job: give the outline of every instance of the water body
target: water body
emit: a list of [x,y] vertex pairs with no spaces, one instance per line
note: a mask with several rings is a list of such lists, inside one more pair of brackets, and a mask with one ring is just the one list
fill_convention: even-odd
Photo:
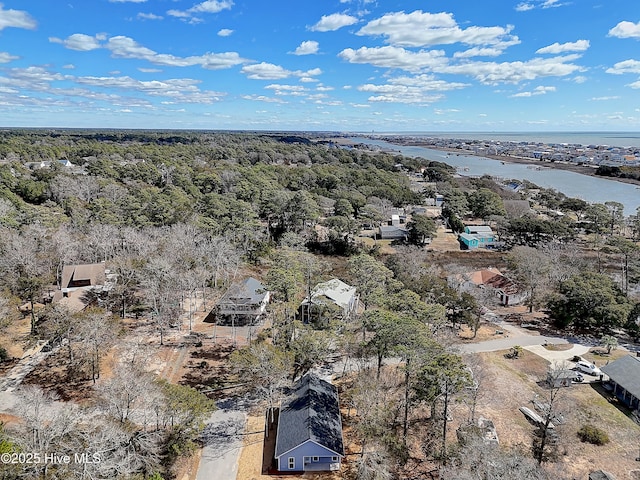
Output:
[[383,149],[395,151],[409,157],[418,157],[446,163],[459,169],[462,175],[477,176],[488,175],[508,179],[527,180],[543,188],[551,188],[561,192],[570,197],[579,198],[591,203],[604,203],[608,201],[615,201],[624,205],[624,215],[636,214],[636,210],[640,205],[640,190],[636,185],[623,183],[606,179],[548,167],[540,167],[539,171],[536,166],[504,162],[472,155],[461,155],[415,146],[402,146],[379,140],[358,137],[352,139],[359,143],[378,146]]
[[[504,142],[520,142],[554,144],[599,145],[605,145],[619,147],[640,147],[640,132],[515,132],[440,132],[434,133],[414,132],[408,132],[400,135],[410,137],[450,139],[499,141]],[[399,133],[375,133],[379,135],[397,136]]]

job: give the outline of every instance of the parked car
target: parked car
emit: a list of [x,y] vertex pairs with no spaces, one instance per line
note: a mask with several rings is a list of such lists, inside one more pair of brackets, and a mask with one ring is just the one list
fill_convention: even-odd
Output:
[[576,363],[576,370],[586,373],[590,375],[597,376],[602,374],[601,370],[594,364],[583,360],[581,360]]

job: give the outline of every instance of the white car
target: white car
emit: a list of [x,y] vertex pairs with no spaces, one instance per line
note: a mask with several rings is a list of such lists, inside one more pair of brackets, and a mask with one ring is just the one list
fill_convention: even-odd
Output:
[[580,371],[594,376],[598,376],[602,374],[601,370],[594,364],[588,362],[584,360],[579,360],[581,361],[576,362],[576,369]]

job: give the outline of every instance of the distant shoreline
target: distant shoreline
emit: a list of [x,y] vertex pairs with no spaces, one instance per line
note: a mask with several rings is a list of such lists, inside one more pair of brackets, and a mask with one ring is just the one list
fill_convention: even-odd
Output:
[[[471,155],[503,162],[528,165],[533,165],[542,167],[568,171],[598,178],[611,180],[627,184],[640,185],[640,181],[633,179],[596,175],[596,167],[572,164],[567,162],[558,162],[542,161],[528,158],[498,155],[482,154],[478,154],[472,151],[442,147],[438,147],[413,140],[401,143],[392,142],[385,140],[388,143],[400,146],[413,146],[462,155]],[[344,145],[358,145],[358,142],[350,138],[331,138],[330,140],[336,143]],[[436,160],[446,164],[446,160]],[[387,150],[390,152],[399,153],[393,150]]]

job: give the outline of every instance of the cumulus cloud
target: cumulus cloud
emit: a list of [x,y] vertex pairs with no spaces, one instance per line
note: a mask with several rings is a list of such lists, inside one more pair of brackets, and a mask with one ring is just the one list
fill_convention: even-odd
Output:
[[359,86],[358,90],[364,92],[372,93],[368,100],[372,102],[403,103],[410,104],[429,104],[445,98],[443,92],[464,88],[469,84],[451,82],[447,82],[436,78],[430,75],[419,75],[414,77],[405,76],[389,79],[387,83],[379,85],[373,84],[367,84]]
[[494,62],[472,62],[456,65],[448,65],[434,69],[434,72],[469,76],[484,84],[493,85],[504,83],[518,83],[522,81],[529,81],[545,77],[560,77],[569,75],[584,70],[581,66],[571,63],[581,57],[577,54],[547,58],[537,58],[527,61],[519,61],[498,63]]
[[198,65],[206,69],[215,70],[229,68],[246,62],[246,60],[240,57],[238,53],[234,52],[214,53],[206,53],[202,55],[185,57],[180,57],[169,54],[161,54],[154,51],[139,44],[134,40],[129,37],[121,36],[110,37],[105,47],[111,51],[113,57],[118,58],[141,59],[157,65],[181,67],[192,66]]
[[538,8],[544,9],[561,7],[570,4],[568,3],[559,3],[559,0],[542,0],[544,1],[530,2],[522,2],[515,6],[515,10],[521,12],[529,11]]
[[471,26],[464,29],[460,28],[451,13],[430,13],[417,10],[408,14],[404,12],[389,13],[378,19],[371,21],[357,32],[358,35],[381,36],[386,37],[388,43],[397,46],[417,47],[461,43],[469,45],[500,45],[502,49],[520,42],[516,36],[509,35],[514,26],[509,25],[505,27],[487,27]]
[[9,27],[27,29],[36,29],[37,23],[29,13],[25,11],[15,10],[12,9],[4,10],[3,6],[0,2],[0,31]]
[[351,63],[362,64],[370,64],[379,67],[394,68],[398,68],[410,71],[418,71],[427,68],[434,68],[438,66],[444,65],[448,62],[444,51],[440,50],[435,50],[414,52],[398,47],[386,46],[384,47],[362,47],[356,50],[349,48],[342,51],[338,54],[339,57]]
[[52,43],[58,43],[63,45],[69,49],[79,51],[89,51],[97,49],[103,46],[100,42],[101,40],[105,40],[104,36],[100,35],[93,36],[77,33],[78,34],[73,34],[63,40],[56,37],[50,37],[49,40]]
[[579,40],[575,42],[569,42],[561,44],[557,42],[545,47],[539,49],[535,52],[541,54],[557,54],[569,52],[582,52],[587,50],[590,46],[589,40]]
[[619,23],[608,32],[608,36],[620,38],[640,38],[640,22],[636,23],[631,22],[627,21],[623,21]]
[[217,32],[217,35],[223,37],[227,37],[233,34],[234,32],[234,30],[228,29],[222,29]]
[[640,61],[631,59],[623,61],[617,63],[612,67],[606,70],[606,73],[614,74],[618,75],[627,73],[640,74]]
[[199,20],[193,19],[194,15],[202,13],[212,13],[210,14],[218,13],[224,10],[230,10],[234,4],[232,0],[208,0],[197,4],[186,10],[178,10],[174,9],[167,11],[167,14],[174,17],[186,19],[192,19],[196,24]]
[[296,49],[296,50],[290,53],[297,55],[305,55],[316,54],[319,49],[319,43],[315,41],[303,41]]
[[255,101],[259,101],[269,103],[277,103],[282,104],[287,103],[287,102],[279,98],[267,97],[268,96],[258,95],[243,95],[242,98],[246,100]]
[[0,63],[8,63],[19,58],[19,57],[12,55],[7,52],[0,52]]
[[547,93],[556,91],[556,87],[552,86],[538,86],[532,91],[528,91],[522,92],[512,95],[512,97],[530,97],[534,96],[543,95]]
[[161,20],[165,17],[151,13],[138,13],[136,17],[141,20]]
[[[199,89],[200,80],[185,78],[162,80],[141,81],[128,76],[77,76],[52,72],[42,67],[29,67],[9,69],[5,77],[0,77],[0,87],[19,89],[24,91],[44,93],[51,96],[58,102],[69,102],[69,100],[60,100],[78,97],[98,101],[108,102],[113,105],[124,105],[128,107],[141,106],[152,106],[147,97],[156,97],[163,98],[165,103],[201,103],[210,104],[218,101],[226,94],[219,92]],[[104,92],[105,88],[124,91],[128,95],[142,95],[142,98],[122,97],[112,92]],[[58,88],[55,84],[63,81],[77,86],[71,88]]]
[[281,66],[269,63],[264,62],[245,66],[240,71],[248,77],[246,78],[257,80],[279,80],[289,78],[293,76],[304,77],[312,77],[320,75],[323,72],[318,68],[306,71],[291,71],[286,69]]
[[346,14],[336,13],[329,15],[323,15],[319,21],[315,25],[310,28],[313,31],[325,32],[330,31],[334,31],[339,29],[343,27],[352,25],[358,22],[358,18]]

